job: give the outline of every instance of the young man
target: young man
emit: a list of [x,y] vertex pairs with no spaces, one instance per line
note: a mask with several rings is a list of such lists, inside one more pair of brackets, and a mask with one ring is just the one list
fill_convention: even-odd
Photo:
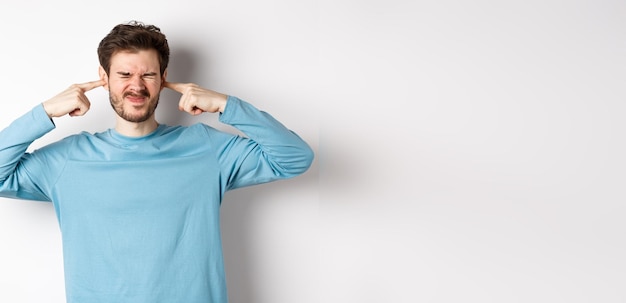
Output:
[[[227,190],[296,176],[308,170],[314,153],[303,140],[269,115],[241,100],[191,84],[166,82],[169,51],[167,40],[158,27],[132,22],[118,25],[101,41],[98,50],[100,63],[99,80],[75,85],[39,105],[0,132],[0,196],[53,202],[62,234],[67,302],[155,303],[160,302],[227,302],[220,234],[219,209],[222,197]],[[115,127],[104,132],[91,134],[85,132],[71,136],[30,153],[25,152],[32,142],[55,128],[51,118],[66,116],[82,116],[88,111],[90,103],[84,93],[100,86],[109,91],[110,102],[117,116]],[[189,127],[160,125],[154,115],[162,88],[169,88],[182,94],[178,108],[195,116],[203,112],[218,113],[220,121],[238,128],[246,137],[225,133],[201,123]]]

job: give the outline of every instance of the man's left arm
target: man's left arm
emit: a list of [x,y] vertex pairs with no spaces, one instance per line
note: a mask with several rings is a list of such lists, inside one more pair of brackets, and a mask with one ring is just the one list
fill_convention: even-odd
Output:
[[305,172],[311,166],[314,156],[313,151],[305,141],[269,114],[236,97],[226,95],[202,88],[194,84],[165,83],[165,87],[175,90],[182,94],[179,104],[179,109],[195,115],[205,112],[219,112],[219,118],[220,122],[233,126],[245,134],[248,138],[235,137],[224,143],[223,150],[222,160],[229,164],[225,166],[230,170],[227,188],[234,188],[297,176]]

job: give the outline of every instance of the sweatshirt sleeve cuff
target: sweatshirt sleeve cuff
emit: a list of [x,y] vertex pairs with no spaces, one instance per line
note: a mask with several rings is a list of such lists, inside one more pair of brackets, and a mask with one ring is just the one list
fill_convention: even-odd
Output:
[[241,101],[239,98],[232,96],[228,96],[226,105],[224,110],[222,114],[221,112],[219,116],[219,121],[223,123],[229,124],[229,121],[232,121],[232,118],[236,115],[237,107],[238,109],[241,105],[240,106]]
[[34,107],[30,114],[32,120],[32,126],[37,128],[38,132],[42,133],[46,133],[54,129],[55,125],[53,121],[47,114],[44,108],[42,103]]

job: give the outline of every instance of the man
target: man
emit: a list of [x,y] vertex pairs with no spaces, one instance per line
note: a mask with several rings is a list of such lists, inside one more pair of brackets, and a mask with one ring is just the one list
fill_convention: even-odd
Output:
[[[98,46],[100,80],[75,85],[39,105],[0,132],[0,196],[53,202],[62,235],[67,302],[151,302],[204,302],[227,302],[219,225],[219,207],[226,190],[297,176],[308,170],[313,158],[312,150],[303,140],[269,115],[241,100],[191,84],[166,82],[169,51],[167,40],[158,27],[137,22],[116,25]],[[116,114],[115,127],[104,132],[91,134],[85,132],[71,136],[30,153],[25,152],[30,144],[54,128],[53,118],[84,115],[89,109],[90,102],[84,93],[99,87],[109,90],[111,104]],[[220,121],[238,128],[246,137],[225,133],[201,123],[189,127],[160,125],[154,117],[162,88],[169,88],[182,94],[178,108],[190,114],[219,113]]]

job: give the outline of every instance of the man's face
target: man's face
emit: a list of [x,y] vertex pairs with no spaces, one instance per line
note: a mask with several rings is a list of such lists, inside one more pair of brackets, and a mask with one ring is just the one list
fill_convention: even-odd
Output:
[[126,52],[119,52],[114,54],[111,59],[110,71],[108,75],[108,82],[105,86],[109,91],[111,105],[118,115],[127,121],[136,123],[143,122],[153,117],[156,108],[159,100],[159,95],[162,88],[163,79],[160,74],[160,66],[156,50],[142,50],[136,53]]

